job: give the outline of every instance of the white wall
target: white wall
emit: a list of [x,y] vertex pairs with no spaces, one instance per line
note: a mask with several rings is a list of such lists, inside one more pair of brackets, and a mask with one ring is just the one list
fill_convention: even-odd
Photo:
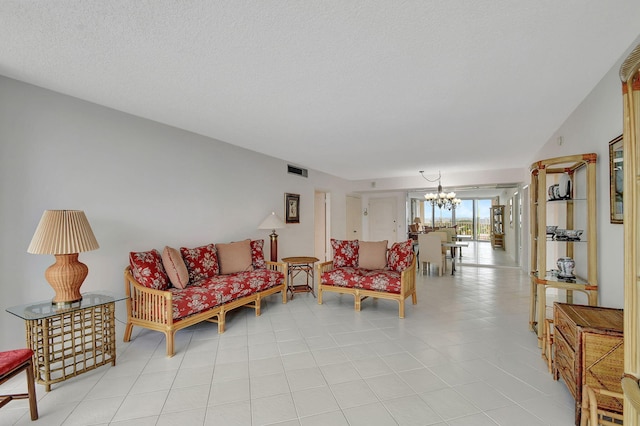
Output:
[[[597,173],[597,218],[598,240],[597,249],[598,255],[599,305],[609,307],[622,308],[624,295],[623,276],[623,237],[624,225],[610,223],[609,198],[609,165],[608,142],[621,134],[623,129],[621,84],[618,74],[621,63],[627,55],[640,41],[639,37],[593,90],[540,150],[532,161],[560,156],[593,152],[598,154]],[[557,143],[561,136],[562,144]]]
[[[268,231],[258,230],[257,226],[273,210],[284,219],[284,192],[301,194],[301,222],[279,230],[279,257],[314,254],[313,202],[315,189],[331,192],[332,235],[343,235],[345,228],[345,193],[350,183],[310,169],[308,179],[286,173],[286,162],[214,140],[9,79],[0,76],[0,226],[1,244],[0,269],[3,275],[0,285],[0,350],[24,345],[23,321],[3,311],[9,306],[50,299],[54,293],[43,277],[45,269],[54,262],[53,256],[27,254],[26,250],[44,209],[80,209],[85,211],[100,245],[98,250],[81,254],[79,259],[89,266],[89,275],[81,291],[106,290],[124,294],[122,272],[127,263],[129,251],[161,249],[166,245],[192,247],[208,243],[225,242],[247,238],[264,239],[268,258]],[[119,305],[117,317],[124,321],[124,313]]]

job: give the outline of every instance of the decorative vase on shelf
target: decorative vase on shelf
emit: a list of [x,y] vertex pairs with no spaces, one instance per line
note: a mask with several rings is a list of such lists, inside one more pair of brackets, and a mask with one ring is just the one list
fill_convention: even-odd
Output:
[[562,257],[557,260],[557,264],[559,271],[558,276],[562,278],[573,278],[574,276],[575,261],[569,257]]
[[571,180],[567,172],[560,175],[558,187],[559,197],[565,199],[571,199]]

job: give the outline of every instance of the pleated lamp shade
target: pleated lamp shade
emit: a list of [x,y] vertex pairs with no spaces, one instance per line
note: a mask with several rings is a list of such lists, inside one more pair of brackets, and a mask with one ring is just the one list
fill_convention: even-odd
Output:
[[88,269],[86,265],[78,261],[78,253],[98,249],[99,246],[84,212],[76,210],[46,210],[43,215],[28,248],[27,252],[34,254],[51,254],[56,256],[56,263],[50,266],[45,273],[45,277],[56,293],[52,303],[59,305],[75,302],[81,300],[80,288],[88,273]]
[[273,212],[267,216],[263,222],[259,225],[258,229],[271,229],[273,230],[278,229],[285,228],[286,224]]
[[77,210],[46,210],[43,214],[35,233],[29,246],[27,252],[34,254],[68,254],[77,253],[94,250],[99,248],[98,244],[84,212]]

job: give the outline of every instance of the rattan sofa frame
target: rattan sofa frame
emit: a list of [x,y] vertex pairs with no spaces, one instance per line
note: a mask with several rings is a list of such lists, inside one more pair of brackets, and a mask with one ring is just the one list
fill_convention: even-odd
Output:
[[[242,306],[254,309],[257,317],[261,315],[261,300],[265,297],[280,292],[282,296],[282,303],[287,303],[287,264],[280,262],[272,262],[266,261],[266,267],[271,270],[283,272],[284,281],[278,285],[180,319],[173,319],[172,293],[168,291],[151,289],[138,283],[133,276],[129,265],[124,270],[127,316],[127,320],[123,340],[129,343],[134,325],[164,333],[166,337],[166,355],[171,358],[174,354],[174,335],[179,330],[204,321],[218,323],[218,333],[223,333],[225,329],[225,317],[227,312]],[[134,306],[144,306],[144,309],[133,309]]]
[[323,291],[345,294],[353,294],[355,305],[355,311],[361,311],[361,301],[369,297],[392,300],[399,302],[399,318],[405,318],[405,300],[411,296],[413,305],[417,304],[417,297],[415,284],[416,274],[416,258],[414,255],[412,262],[408,268],[401,272],[401,288],[400,293],[393,293],[381,291],[376,291],[352,287],[345,287],[330,285],[324,285],[321,278],[323,273],[334,269],[333,261],[322,262],[316,265],[315,277],[318,296],[318,304],[323,304]]

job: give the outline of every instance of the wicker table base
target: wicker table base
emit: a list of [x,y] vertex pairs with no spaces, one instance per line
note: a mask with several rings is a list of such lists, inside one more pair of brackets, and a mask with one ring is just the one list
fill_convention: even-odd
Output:
[[115,313],[115,301],[120,299],[111,296],[93,293],[83,295],[83,300],[68,307],[57,307],[48,302],[10,308],[6,311],[25,319],[27,346],[34,351],[34,370],[36,382],[45,386],[46,391],[51,391],[51,385],[110,363],[115,367],[116,359]]

